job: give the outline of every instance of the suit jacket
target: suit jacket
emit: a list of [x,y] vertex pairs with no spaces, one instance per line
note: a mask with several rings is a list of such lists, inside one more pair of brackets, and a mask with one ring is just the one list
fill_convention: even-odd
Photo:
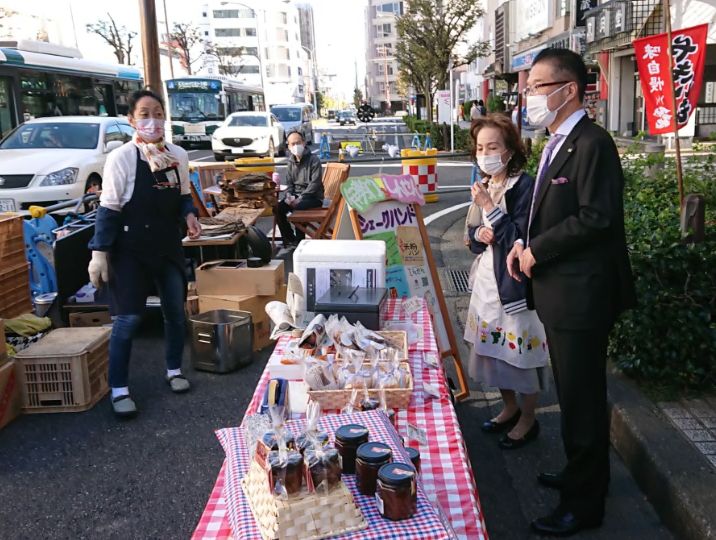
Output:
[[536,261],[528,288],[528,305],[536,309],[543,324],[554,328],[583,329],[611,326],[621,311],[635,305],[635,292],[625,239],[623,204],[624,177],[617,149],[610,135],[585,115],[572,130],[553,159],[535,197],[533,216],[529,229],[529,244]]

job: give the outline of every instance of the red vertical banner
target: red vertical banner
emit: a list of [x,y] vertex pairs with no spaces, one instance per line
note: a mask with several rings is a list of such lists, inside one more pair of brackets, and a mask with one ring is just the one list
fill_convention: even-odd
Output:
[[[706,52],[706,41],[708,24],[697,26],[672,32],[673,72],[670,68],[667,33],[659,34],[633,41],[641,84],[645,102],[650,134],[654,135],[675,132],[675,122],[679,129],[686,125],[696,106],[701,88]],[[673,95],[676,99],[676,110],[673,109]]]

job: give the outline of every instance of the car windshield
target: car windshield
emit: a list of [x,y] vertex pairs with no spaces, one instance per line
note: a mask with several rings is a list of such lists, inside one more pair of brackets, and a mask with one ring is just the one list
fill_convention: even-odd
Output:
[[230,117],[227,126],[244,126],[263,127],[268,126],[268,119],[266,116],[258,115],[241,115]]
[[99,132],[99,123],[72,123],[66,122],[58,123],[48,122],[46,123],[30,123],[21,125],[0,143],[0,149],[31,149],[50,148],[73,149],[93,149],[97,147]]
[[301,108],[272,108],[271,111],[280,121],[297,122],[301,121]]
[[220,113],[219,106],[219,101],[216,94],[211,93],[189,92],[182,93],[173,93],[169,94],[170,109],[172,120],[176,121],[193,122],[198,122],[206,120],[222,120],[224,116]]

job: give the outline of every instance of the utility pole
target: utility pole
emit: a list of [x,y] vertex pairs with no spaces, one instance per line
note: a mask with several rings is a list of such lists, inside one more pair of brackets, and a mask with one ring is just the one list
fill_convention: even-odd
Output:
[[170,74],[172,79],[175,78],[173,66],[173,57],[174,51],[170,37],[170,33],[168,21],[167,9],[166,4],[166,0],[163,0],[163,6],[165,23],[165,27],[167,39],[167,47],[169,55],[169,60]]
[[139,10],[141,25],[141,39],[143,50],[143,58],[145,81],[145,86],[155,92],[162,94],[162,87],[160,63],[155,0],[139,0]]

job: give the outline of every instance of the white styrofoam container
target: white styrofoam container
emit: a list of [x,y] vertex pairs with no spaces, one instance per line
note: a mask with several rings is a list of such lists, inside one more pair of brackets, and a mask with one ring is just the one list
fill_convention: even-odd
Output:
[[303,286],[304,298],[302,310],[312,314],[316,301],[332,286],[357,286],[373,288],[385,286],[385,272],[386,250],[385,243],[381,240],[318,240],[308,239],[300,242],[293,255],[293,272],[298,275]]

